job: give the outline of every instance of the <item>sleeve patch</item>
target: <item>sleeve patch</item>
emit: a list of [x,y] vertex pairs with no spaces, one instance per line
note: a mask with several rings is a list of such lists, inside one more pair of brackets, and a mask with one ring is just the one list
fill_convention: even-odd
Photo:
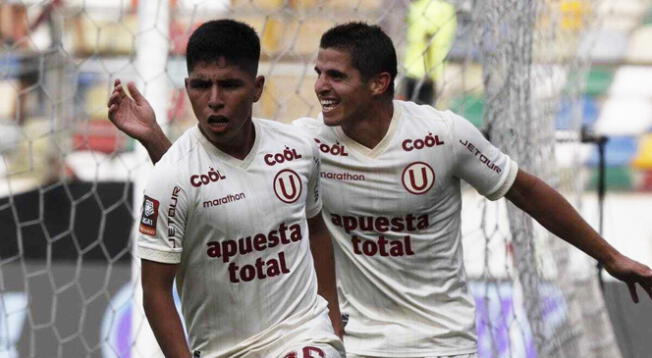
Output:
[[142,212],[139,229],[140,232],[147,235],[154,236],[156,235],[156,230],[158,215],[159,202],[155,199],[145,196],[142,208]]

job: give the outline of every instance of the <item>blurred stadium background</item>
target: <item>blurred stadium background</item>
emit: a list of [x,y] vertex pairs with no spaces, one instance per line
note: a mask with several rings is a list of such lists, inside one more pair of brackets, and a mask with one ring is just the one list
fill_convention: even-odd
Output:
[[[265,95],[255,108],[256,116],[287,122],[320,111],[313,92],[313,63],[321,33],[335,24],[356,20],[379,24],[392,36],[400,56],[399,96],[417,98],[419,88],[433,87],[433,95],[424,101],[464,115],[521,164],[561,190],[605,237],[623,253],[652,266],[652,2],[647,0],[451,0],[447,2],[423,0],[5,0],[0,3],[0,321],[0,358],[33,357],[149,357],[157,355],[138,301],[138,263],[132,260],[130,238],[133,219],[140,211],[140,187],[150,165],[140,146],[116,131],[107,118],[105,105],[114,78],[136,81],[155,108],[158,119],[174,139],[195,122],[183,88],[185,41],[194,28],[205,20],[226,16],[247,22],[260,32],[263,50],[261,73],[267,76]],[[633,306],[624,287],[605,275],[602,289],[594,261],[554,240],[503,202],[488,203],[465,187],[463,213],[465,258],[470,283],[478,308],[479,356],[484,357],[649,357],[652,350],[652,305],[648,300]]]

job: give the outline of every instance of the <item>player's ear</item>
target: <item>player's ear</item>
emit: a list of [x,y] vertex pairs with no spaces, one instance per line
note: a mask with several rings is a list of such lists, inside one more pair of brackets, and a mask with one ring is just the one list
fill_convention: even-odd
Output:
[[262,75],[260,75],[255,78],[255,85],[254,83],[255,89],[254,98],[254,102],[258,101],[262,95],[263,90],[265,81],[265,77]]
[[376,75],[375,75],[370,79],[369,83],[369,87],[373,95],[381,95],[385,94],[388,90],[392,80],[391,75],[387,72],[382,72]]

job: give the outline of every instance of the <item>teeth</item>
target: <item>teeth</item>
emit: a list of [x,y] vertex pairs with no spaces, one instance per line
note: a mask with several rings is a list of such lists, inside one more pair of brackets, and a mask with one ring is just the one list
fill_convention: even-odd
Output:
[[327,100],[323,99],[319,101],[321,102],[320,103],[324,112],[328,112],[334,109],[334,108],[337,104],[337,101],[333,100]]

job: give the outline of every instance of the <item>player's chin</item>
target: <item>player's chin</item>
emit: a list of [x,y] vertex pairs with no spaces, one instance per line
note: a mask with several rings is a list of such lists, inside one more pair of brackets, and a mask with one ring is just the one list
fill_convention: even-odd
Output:
[[341,124],[342,120],[342,116],[337,113],[329,112],[322,112],[323,120],[324,124],[327,126],[337,126]]

